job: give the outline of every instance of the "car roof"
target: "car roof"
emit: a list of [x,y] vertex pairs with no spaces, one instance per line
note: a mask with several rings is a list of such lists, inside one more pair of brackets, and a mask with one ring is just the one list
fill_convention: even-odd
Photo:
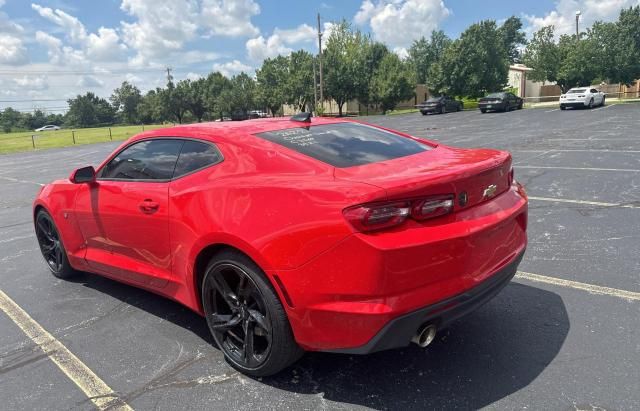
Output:
[[356,121],[340,118],[313,117],[310,123],[301,122],[292,120],[288,117],[282,117],[278,118],[267,118],[239,121],[232,121],[197,123],[193,124],[162,128],[141,133],[131,138],[129,142],[152,137],[192,137],[215,142],[223,142],[239,143],[243,141],[252,140],[256,138],[254,134],[271,131],[327,124],[331,124],[351,122]]

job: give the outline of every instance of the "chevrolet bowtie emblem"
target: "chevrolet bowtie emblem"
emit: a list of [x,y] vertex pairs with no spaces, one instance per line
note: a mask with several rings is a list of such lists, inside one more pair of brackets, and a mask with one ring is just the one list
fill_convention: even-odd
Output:
[[497,185],[493,184],[491,185],[489,185],[483,192],[483,198],[485,198],[485,199],[493,197],[496,193],[497,189]]

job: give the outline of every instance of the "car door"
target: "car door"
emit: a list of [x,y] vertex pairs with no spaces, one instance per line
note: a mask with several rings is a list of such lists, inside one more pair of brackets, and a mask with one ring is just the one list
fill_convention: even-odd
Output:
[[589,90],[591,94],[594,99],[594,105],[600,105],[602,102],[602,98],[603,94],[601,93],[596,89],[593,88]]
[[85,259],[91,268],[103,274],[125,281],[144,285],[154,288],[163,288],[171,277],[171,258],[168,222],[169,209],[168,190],[178,156],[184,141],[179,139],[156,138],[136,142],[128,146],[115,155],[102,169],[98,170],[95,184],[87,184],[80,190],[76,199],[75,212],[86,243]]

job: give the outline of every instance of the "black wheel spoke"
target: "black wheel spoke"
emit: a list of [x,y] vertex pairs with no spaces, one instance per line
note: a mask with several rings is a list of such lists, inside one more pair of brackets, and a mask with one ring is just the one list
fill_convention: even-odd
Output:
[[212,314],[211,316],[213,324],[210,326],[215,329],[220,329],[222,330],[232,328],[238,325],[242,320],[241,316],[234,314]]
[[272,329],[262,294],[254,279],[240,267],[231,263],[224,263],[217,266],[208,274],[203,295],[206,299],[203,303],[207,317],[207,321],[214,338],[227,357],[246,367],[255,367],[267,360],[272,344]]
[[49,225],[44,222],[47,220],[41,219],[37,221],[38,229],[39,227],[41,233],[47,240],[51,241],[55,240],[54,239],[51,233],[51,229]]
[[242,352],[244,361],[248,364],[250,364],[253,362],[254,352],[254,326],[250,323],[248,319],[243,322],[243,329],[245,334],[244,339]]
[[221,273],[217,275],[214,275],[214,282],[217,287],[219,292],[227,304],[231,309],[236,309],[238,305],[238,299],[229,286],[226,280]]
[[55,260],[56,268],[58,269],[62,267],[62,252],[61,247],[57,244],[56,243],[55,252]]
[[249,312],[250,319],[255,322],[258,326],[268,334],[270,333],[270,328],[266,319],[264,315],[258,311],[250,309]]
[[50,254],[56,247],[55,243],[51,243],[53,244],[41,244],[42,249],[43,253]]

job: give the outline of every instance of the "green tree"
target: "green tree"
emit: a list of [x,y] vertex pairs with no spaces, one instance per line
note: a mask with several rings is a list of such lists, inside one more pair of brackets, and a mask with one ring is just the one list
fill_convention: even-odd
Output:
[[138,112],[139,120],[144,124],[150,124],[162,122],[168,119],[168,115],[166,109],[163,104],[162,97],[162,89],[158,88],[147,91],[142,99],[138,107]]
[[167,88],[162,90],[160,94],[160,101],[164,108],[164,109],[171,119],[176,121],[180,124],[183,122],[185,115],[189,109],[188,104],[188,87],[184,80],[175,85],[171,79],[167,82]]
[[186,94],[186,104],[188,109],[198,122],[201,122],[207,111],[207,84],[205,78],[202,78],[192,81],[188,79],[179,83],[178,87],[180,87],[180,83],[183,83],[184,90]]
[[84,95],[79,95],[75,98],[68,100],[69,109],[65,116],[65,123],[71,126],[84,127],[113,124],[115,120],[115,109],[110,105],[108,101],[95,95],[94,93],[88,92]]
[[137,87],[126,81],[124,81],[120,87],[114,90],[110,98],[111,102],[124,122],[130,124],[138,123],[138,107],[142,99],[142,95],[140,91]]
[[288,57],[280,56],[273,58],[269,58],[264,61],[260,69],[256,70],[257,87],[256,92],[257,99],[268,108],[272,115],[276,115],[287,101],[287,96],[289,61]]
[[520,18],[512,16],[502,24],[498,30],[498,32],[501,42],[501,46],[506,52],[510,63],[520,62],[521,58],[520,47],[526,44],[526,36],[522,29],[522,22]]
[[343,116],[343,108],[345,103],[355,98],[363,83],[362,75],[364,68],[361,50],[363,44],[366,40],[360,31],[353,31],[348,22],[343,21],[335,26],[327,40],[326,48],[323,53],[324,85],[326,97],[335,100],[338,106],[339,116]]
[[21,120],[21,113],[18,111],[10,107],[6,107],[2,113],[1,118],[1,122],[2,128],[5,133],[8,133],[18,126]]
[[600,70],[596,62],[596,50],[594,50],[592,42],[588,39],[583,39],[577,42],[575,36],[562,35],[558,42],[558,51],[561,62],[557,72],[556,82],[564,92],[573,87],[580,86],[589,86],[597,76]]
[[256,86],[254,80],[244,72],[230,78],[229,86],[223,89],[220,96],[219,104],[223,111],[232,114],[237,113],[241,113],[243,117],[247,116],[249,110],[254,107]]
[[383,112],[394,109],[399,102],[409,99],[414,95],[414,87],[411,79],[411,75],[406,66],[395,53],[387,53],[382,59],[372,79],[372,100],[380,105]]
[[432,91],[460,96],[479,97],[489,92],[503,89],[507,82],[509,66],[507,52],[503,44],[498,28],[495,21],[488,20],[472,25],[463,32],[460,38],[449,45],[445,51],[440,62],[434,64],[430,70],[430,77],[427,82]]
[[288,75],[286,80],[285,95],[285,102],[290,105],[294,106],[298,111],[305,111],[307,106],[312,104],[314,98],[313,81],[313,70],[314,58],[308,51],[300,50],[290,54],[288,58]]
[[533,38],[528,44],[523,55],[524,64],[533,70],[527,75],[531,80],[543,82],[545,81],[556,82],[558,78],[558,71],[562,62],[561,54],[559,48],[554,39],[554,26],[546,26],[534,33]]
[[230,80],[219,72],[213,72],[206,77],[205,86],[205,103],[209,112],[213,114],[218,112],[220,121],[222,121],[224,117],[224,110],[228,105],[223,99],[224,97],[223,92],[231,87]]
[[372,41],[369,38],[363,45],[362,55],[363,61],[363,67],[360,87],[356,94],[356,97],[360,103],[366,106],[379,103],[380,102],[375,100],[376,91],[374,89],[374,78],[384,58],[389,54],[389,50],[383,43]]
[[442,58],[446,49],[451,43],[451,39],[441,30],[436,31],[432,31],[430,41],[423,37],[414,41],[408,51],[409,56],[408,59],[415,73],[415,82],[418,84],[426,84],[429,74],[432,65],[439,62]]

